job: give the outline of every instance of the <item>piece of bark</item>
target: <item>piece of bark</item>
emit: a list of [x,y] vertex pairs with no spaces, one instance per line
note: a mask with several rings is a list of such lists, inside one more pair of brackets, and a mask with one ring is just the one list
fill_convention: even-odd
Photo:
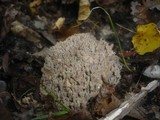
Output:
[[117,120],[121,119],[126,115],[135,107],[139,105],[140,102],[141,104],[141,101],[148,93],[152,91],[160,85],[160,82],[157,80],[155,80],[151,82],[145,87],[141,88],[141,92],[136,94],[129,99],[125,101],[116,109],[108,114],[103,118],[99,119],[102,120]]

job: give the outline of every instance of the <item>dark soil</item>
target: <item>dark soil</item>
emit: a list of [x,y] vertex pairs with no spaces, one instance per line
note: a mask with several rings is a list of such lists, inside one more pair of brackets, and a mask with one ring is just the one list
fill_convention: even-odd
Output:
[[[115,28],[119,36],[122,48],[124,53],[120,52],[115,36],[110,27],[111,25],[108,17],[103,10],[99,9],[93,11],[89,17],[81,23],[77,23],[79,8],[79,1],[71,0],[67,2],[67,0],[45,0],[39,5],[35,7],[37,13],[33,13],[28,5],[32,2],[31,1],[20,0],[22,1],[14,0],[0,0],[0,72],[0,120],[42,120],[43,118],[37,119],[33,119],[43,114],[44,119],[53,120],[57,119],[60,120],[86,120],[95,118],[96,116],[91,117],[88,112],[82,111],[78,113],[73,111],[66,115],[61,115],[61,117],[53,117],[52,113],[58,112],[58,110],[51,96],[42,96],[40,93],[40,85],[42,73],[41,72],[44,62],[44,58],[32,56],[33,54],[42,50],[43,48],[53,46],[57,42],[65,40],[69,36],[76,33],[89,32],[95,35],[98,39],[103,37],[107,41],[114,45],[114,50],[119,57],[123,54],[129,67],[133,71],[130,71],[124,66],[121,73],[122,77],[118,86],[116,86],[116,96],[122,101],[130,94],[140,93],[141,87],[145,87],[148,83],[152,81],[153,79],[143,76],[144,69],[150,65],[155,64],[159,64],[160,56],[160,50],[158,49],[151,53],[148,53],[142,56],[135,53],[133,46],[131,41],[134,33],[128,30],[136,31],[136,26],[140,24],[154,23],[158,25],[159,23],[160,10],[156,9],[148,9],[144,12],[140,13],[147,17],[140,17],[138,22],[134,22],[133,18],[137,16],[131,15],[131,4],[132,0],[122,0],[108,4],[103,0],[97,3],[96,0],[91,3],[91,8],[98,6],[105,8],[109,13],[115,25]],[[138,107],[143,109],[146,120],[160,120],[160,88],[156,88],[155,90],[149,93]],[[37,32],[40,36],[40,41],[37,46],[33,41],[28,41],[27,38],[13,33],[11,29],[12,27],[12,22],[17,20],[24,25]],[[66,20],[63,26],[60,30],[52,30],[51,25],[60,17],[65,17]],[[127,115],[123,120],[138,120],[139,118]],[[35,21],[41,23],[37,26],[35,25]],[[143,2],[140,2],[143,6]],[[102,31],[107,31],[107,33]]]

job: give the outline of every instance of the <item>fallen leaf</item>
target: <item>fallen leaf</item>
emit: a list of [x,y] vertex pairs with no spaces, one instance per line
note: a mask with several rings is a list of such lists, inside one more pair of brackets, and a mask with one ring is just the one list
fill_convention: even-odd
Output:
[[131,3],[131,15],[133,15],[133,21],[137,23],[138,24],[142,24],[149,23],[149,19],[150,15],[149,12],[148,7],[136,1],[134,2],[133,0]]
[[79,28],[80,27],[76,25],[78,24],[72,24],[74,25],[64,27],[59,31],[56,33],[57,38],[59,41],[63,41],[70,36],[74,34],[80,33]]
[[121,102],[120,101],[114,94],[115,93],[115,89],[114,86],[110,85],[103,85],[100,90],[100,92],[95,98],[94,97],[92,102],[91,100],[91,105],[89,109],[92,115],[105,116],[105,115],[113,110],[119,106]]
[[111,99],[102,99],[98,101],[100,103],[95,105],[97,106],[94,107],[94,111],[96,114],[97,115],[101,116],[105,116],[106,114],[110,112],[116,108],[120,105],[120,100],[112,94],[110,98]]
[[135,49],[138,54],[143,55],[146,53],[151,52],[160,47],[160,32],[159,32],[157,27],[156,24],[152,23],[148,23],[150,24],[142,25],[138,25],[137,28],[137,33],[133,36],[132,41],[133,44]]
[[58,30],[56,29],[60,30],[64,24],[65,20],[65,18],[64,17],[60,17],[54,24],[52,28],[52,30]]
[[41,4],[42,0],[34,0],[34,1],[30,3],[30,7],[35,7]]
[[135,51],[131,51],[133,50],[129,51],[124,51],[119,53],[120,56],[124,56],[126,58],[131,57],[135,55]]
[[79,12],[78,19],[79,21],[86,20],[90,14],[90,4],[89,0],[80,0],[79,7]]
[[15,34],[26,39],[26,40],[31,42],[35,44],[38,48],[41,48],[41,43],[40,45],[41,37],[38,33],[27,26],[24,25],[18,21],[15,21],[11,23],[12,27],[11,26],[11,31]]
[[37,12],[36,8],[30,8],[32,13],[34,14],[38,14],[38,10]]
[[42,3],[42,0],[35,0],[29,4],[29,6],[31,10],[31,11],[33,14],[37,14],[38,12],[36,8],[38,6]]

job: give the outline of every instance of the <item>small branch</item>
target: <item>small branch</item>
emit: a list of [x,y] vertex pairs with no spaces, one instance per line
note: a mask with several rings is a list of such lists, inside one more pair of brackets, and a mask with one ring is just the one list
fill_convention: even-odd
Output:
[[102,118],[98,120],[117,120],[121,119],[126,115],[135,107],[136,107],[147,94],[152,91],[160,85],[160,82],[157,80],[155,80],[151,82],[145,87],[141,88],[141,92],[136,94],[129,99],[124,102],[116,109],[111,112],[104,117],[106,118]]
[[136,32],[132,30],[121,25],[117,23],[116,24],[116,25],[130,32],[135,34]]

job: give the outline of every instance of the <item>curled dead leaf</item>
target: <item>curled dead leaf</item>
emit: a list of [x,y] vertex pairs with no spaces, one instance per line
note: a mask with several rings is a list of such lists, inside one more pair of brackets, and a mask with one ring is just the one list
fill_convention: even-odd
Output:
[[80,0],[79,7],[79,12],[78,19],[79,21],[86,20],[90,14],[90,4],[89,0]]
[[31,7],[35,7],[41,4],[42,2],[42,0],[33,0],[35,1],[31,2],[29,6]]
[[61,30],[57,32],[56,37],[57,35],[57,39],[60,41],[63,41],[70,36],[74,34],[80,33],[79,28],[79,26],[76,26],[75,24],[73,25],[61,28]]
[[120,101],[114,94],[115,91],[114,86],[108,85],[103,85],[101,88],[100,92],[94,99],[91,103],[91,111],[92,115],[94,115],[105,116],[105,115],[113,110],[119,106],[121,102]]
[[58,19],[54,24],[52,28],[52,30],[60,30],[64,24],[65,20],[65,18],[63,17],[62,17],[58,18]]
[[38,7],[42,2],[42,0],[35,0],[29,4],[29,6],[31,10],[31,11],[33,14],[37,14],[38,12],[36,9],[37,5]]

